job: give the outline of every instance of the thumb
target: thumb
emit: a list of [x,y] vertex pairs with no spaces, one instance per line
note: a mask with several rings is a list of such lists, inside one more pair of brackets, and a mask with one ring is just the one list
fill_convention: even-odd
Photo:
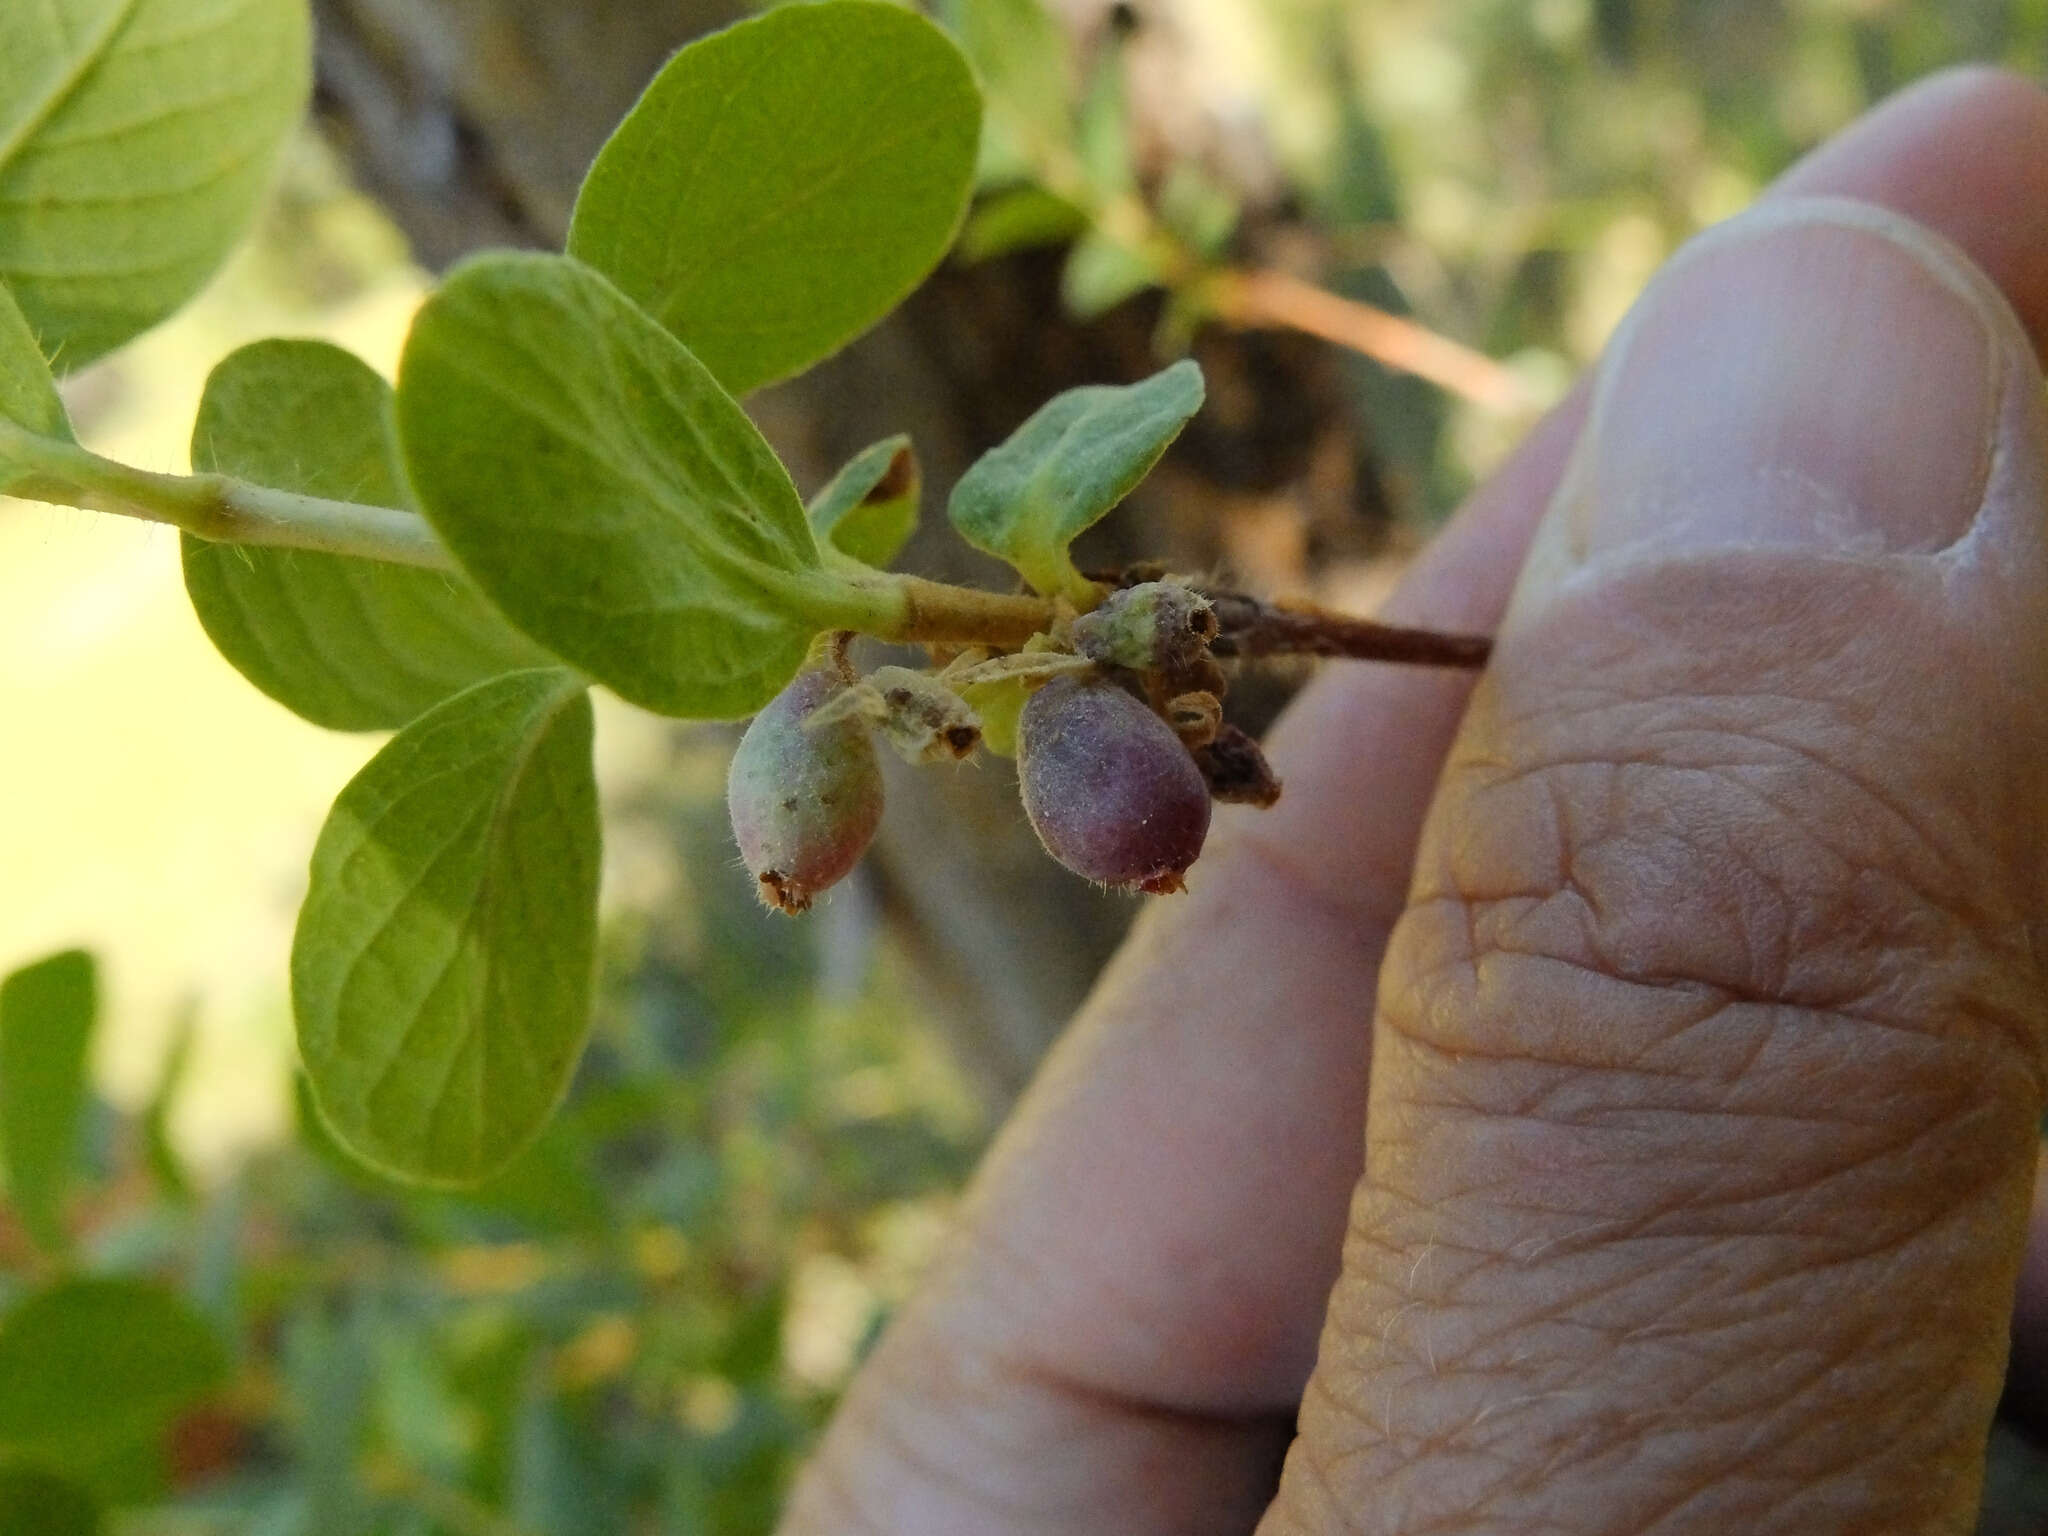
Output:
[[1704,236],[1659,277],[1610,350],[1577,453],[1540,532],[1496,651],[1444,772],[1381,980],[1363,1179],[1297,1440],[1263,1532],[1967,1531],[1998,1390],[2044,1095],[2038,931],[2048,799],[2048,567],[2041,375],[2005,301],[1953,247],[1894,214],[1847,201],[1785,199]]

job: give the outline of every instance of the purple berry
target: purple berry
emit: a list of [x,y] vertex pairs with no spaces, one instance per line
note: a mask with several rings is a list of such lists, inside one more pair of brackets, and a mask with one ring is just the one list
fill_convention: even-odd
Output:
[[1163,893],[1183,889],[1183,875],[1200,852],[1210,821],[1211,799],[1201,771],[1169,725],[1123,689],[1103,680],[1062,676],[1043,686],[1026,704],[1019,723],[1019,777],[1025,811],[1049,854],[1073,872],[1110,887]]
[[727,801],[735,839],[765,904],[793,915],[807,909],[816,895],[845,876],[858,861],[874,835],[883,810],[883,788],[878,759],[858,711],[841,710],[814,726],[809,717],[844,693],[847,685],[834,668],[805,670],[753,719],[732,758]]

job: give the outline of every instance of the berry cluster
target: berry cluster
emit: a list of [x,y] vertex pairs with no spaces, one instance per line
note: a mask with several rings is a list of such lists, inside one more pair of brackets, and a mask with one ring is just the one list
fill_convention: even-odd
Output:
[[884,800],[875,735],[912,763],[962,760],[983,747],[1016,757],[1023,809],[1046,849],[1060,864],[1093,882],[1119,890],[1165,893],[1180,890],[1209,830],[1212,800],[1270,805],[1280,790],[1255,741],[1221,718],[1227,676],[1211,650],[1220,630],[1213,602],[1183,582],[1151,579],[1117,589],[1089,613],[1064,618],[1019,650],[995,655],[979,649],[955,655],[934,672],[889,665],[858,677],[848,663],[845,635],[824,643],[796,679],[748,726],[733,760],[727,797],[736,841],[765,903],[794,914],[852,869],[877,829]]

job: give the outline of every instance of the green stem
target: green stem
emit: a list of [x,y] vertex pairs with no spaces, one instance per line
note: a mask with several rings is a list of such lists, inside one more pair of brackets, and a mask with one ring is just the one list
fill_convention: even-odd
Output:
[[[26,471],[7,488],[13,495],[168,524],[210,541],[313,550],[451,572],[459,567],[426,521],[411,511],[296,494],[209,472],[182,476],[142,470],[103,457],[72,442],[35,434],[0,419],[0,462]],[[1051,626],[1060,611],[1053,597],[993,593],[899,573],[831,568],[810,578],[795,578],[734,558],[734,574],[755,580],[815,616],[821,629],[848,629],[903,643],[1016,647]],[[1103,589],[1076,576],[1084,585],[1068,595],[1077,608],[1091,606]]]
[[168,524],[209,541],[307,549],[441,570],[457,570],[455,561],[424,520],[411,511],[303,495],[256,485],[214,472],[181,476],[143,470],[107,459],[71,442],[39,435],[0,420],[0,460],[29,471],[9,488],[13,495]]
[[949,584],[907,574],[879,573],[834,583],[842,606],[831,621],[834,627],[854,629],[877,638],[915,644],[985,645],[994,648],[1016,648],[1053,625],[1059,610],[1053,598],[1028,594],[1001,594]]

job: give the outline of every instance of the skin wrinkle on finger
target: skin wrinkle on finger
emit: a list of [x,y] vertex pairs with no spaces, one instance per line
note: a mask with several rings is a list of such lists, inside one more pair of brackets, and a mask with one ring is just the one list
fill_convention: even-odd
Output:
[[[1374,1427],[1368,1435],[1354,1430],[1340,1465],[1319,1467],[1305,1530],[1383,1529],[1357,1519],[1356,1487],[1369,1484],[1386,1529],[1522,1530],[1560,1527],[1580,1530],[1655,1530],[1644,1498],[1596,1525],[1591,1509],[1522,1498],[1567,1464],[1603,1458],[1619,1462],[1652,1430],[1677,1436],[1709,1434],[1770,1400],[1782,1375],[1802,1394],[1839,1377],[1841,1361],[1881,1359],[1869,1325],[1821,1350],[1801,1322],[1809,1310],[1831,1305],[1804,1271],[1778,1284],[1799,1294],[1759,1308],[1754,1279],[1741,1281],[1742,1308],[1724,1307],[1718,1339],[1698,1312],[1718,1296],[1681,1262],[1687,1246],[1666,1241],[1658,1264],[1629,1264],[1622,1274],[1565,1290],[1513,1322],[1514,1349],[1502,1360],[1456,1337],[1457,1314],[1435,1298],[1427,1311],[1402,1301],[1403,1291],[1357,1300],[1384,1332],[1386,1319],[1427,1318],[1435,1333],[1426,1345],[1407,1342],[1404,1372],[1381,1370],[1372,1378],[1379,1392],[1337,1395],[1325,1384],[1311,1394],[1307,1412]],[[1615,1411],[1609,1375],[1625,1348],[1653,1394],[1626,1412]],[[1758,1428],[1733,1434],[1724,1462],[1731,1474],[1755,1481],[1768,1471],[1756,1459]],[[1779,1481],[1787,1487],[1806,1484],[1843,1453],[1840,1443],[1792,1456]],[[1531,1446],[1524,1421],[1529,1413],[1586,1405],[1601,1411],[1556,1417],[1553,1435]],[[1505,1260],[1480,1252],[1456,1277],[1472,1292]],[[1662,1498],[1697,1497],[1712,1485],[1679,1481]],[[1437,1267],[1450,1268],[1461,1251],[1439,1241],[1431,1250]],[[1416,1398],[1439,1410],[1429,1423],[1412,1422]],[[1465,1475],[1446,1476],[1442,1456],[1454,1448]],[[1410,1489],[1414,1465],[1432,1462],[1426,1486]],[[1496,1500],[1514,1505],[1496,1521],[1481,1517]],[[1573,1317],[1605,1299],[1608,1316]],[[1767,1332],[1760,1321],[1781,1312],[1786,1326]],[[1724,1497],[1723,1514],[1757,1513]],[[1662,1335],[1667,1348],[1646,1353],[1644,1340]],[[1749,1525],[1708,1523],[1703,1529],[1753,1529]],[[1856,1529],[1899,1528],[1876,1519]],[[1411,1264],[1404,1269],[1412,1283],[1425,1267]],[[1500,1323],[1481,1297],[1474,1307]],[[1519,1377],[1530,1383],[1523,1391],[1504,1385]],[[1700,1240],[1690,1248],[1711,1253],[1715,1246]]]
[[[1365,1090],[1363,1006],[1378,967],[1379,933],[1334,934],[1347,903],[1370,925],[1406,884],[1416,826],[1467,696],[1466,678],[1382,668],[1326,668],[1284,721],[1273,749],[1289,790],[1273,813],[1222,813],[1190,898],[1148,912],[1136,951],[1106,980],[1031,1098],[1020,1136],[1006,1135],[979,1183],[976,1231],[996,1227],[1055,1262],[1035,1293],[992,1284],[959,1262],[900,1317],[850,1394],[820,1461],[839,1480],[892,1488],[895,1498],[869,1500],[879,1527],[899,1533],[1114,1530],[1179,1535],[1188,1525],[1134,1515],[1130,1486],[1191,1481],[1183,1496],[1250,1508],[1272,1486],[1270,1463],[1285,1423],[1230,1434],[1196,1413],[1180,1442],[1162,1428],[1128,1464],[1107,1452],[1075,1462],[1073,1423],[1034,1388],[1014,1401],[990,1393],[987,1375],[964,1397],[938,1354],[973,1354],[993,1337],[1037,1383],[1120,1388],[1127,1412],[1199,1403],[1289,1403],[1306,1354],[1290,1335],[1314,1336],[1361,1150],[1357,1129]],[[1979,73],[1950,75],[1910,92],[1809,160],[1787,183],[1879,200],[1951,234],[2008,288],[2035,336],[2048,337],[2048,248],[2012,210],[2048,207],[2048,160],[2022,151],[2048,138],[2048,99],[2024,83]],[[1529,535],[1580,427],[1572,408],[1551,417],[1424,555],[1387,611],[1390,618],[1476,629],[1495,626]],[[1075,1499],[1088,1476],[1100,1509],[1009,1526],[955,1507],[935,1517],[863,1426],[907,1415],[932,1447],[977,1462],[1004,1453]],[[1154,1323],[1136,1331],[1136,1350],[1085,1325],[1090,1291],[1105,1267],[1127,1277],[1126,1296],[1157,1286]],[[1200,1244],[1237,1261],[1196,1292],[1182,1286],[1171,1258]],[[1515,1251],[1527,1260],[1599,1235],[1586,1221],[1530,1235]],[[1684,1020],[1706,1025],[1728,1000],[1673,987],[1675,1039]],[[800,1496],[786,1533],[844,1532],[845,1524],[810,1514]],[[987,1413],[1011,1424],[1003,1453],[966,1422]],[[1103,1400],[1079,1393],[1071,1411],[1101,1434]],[[1284,854],[1230,863],[1239,834]],[[1273,992],[1270,972],[1288,971],[1289,996]],[[1581,1529],[1528,1519],[1514,1530]],[[944,1330],[921,1321],[941,1309],[952,1315]]]
[[[1551,872],[1521,866],[1504,885],[1459,892],[1419,893],[1411,908],[1441,902],[1457,907],[1468,919],[1482,908],[1489,919],[1483,947],[1497,953],[1541,954],[1542,934],[1579,917],[1593,974],[1649,985],[1674,985],[1692,994],[1734,1001],[1763,998],[1781,1000],[1882,1026],[1886,1003],[1857,964],[1844,976],[1818,963],[1846,936],[1860,945],[1883,940],[1865,929],[1845,934],[1846,916],[1834,910],[1815,923],[1784,888],[1782,866],[1791,850],[1814,869],[1806,883],[1861,883],[1892,898],[1893,908],[1925,930],[1938,923],[1936,909],[1919,906],[1934,880],[1888,869],[1863,852],[1873,839],[1860,835],[1858,848],[1837,847],[1801,826],[1787,792],[1756,781],[1762,775],[1653,764],[1638,758],[1622,764],[1576,759],[1535,765],[1490,787],[1490,799],[1500,803],[1516,789],[1551,800],[1549,833],[1559,849]],[[1717,815],[1695,817],[1690,827],[1638,794],[1624,856],[1669,867],[1668,882],[1683,881],[1690,860],[1710,860],[1728,889],[1724,915],[1741,930],[1741,947],[1707,969],[1641,954],[1627,942],[1631,929],[1606,915],[1599,890],[1577,872],[1614,836],[1615,818],[1580,815],[1561,805],[1565,780],[1580,794],[1626,803],[1631,783],[1652,783],[1658,793],[1685,797],[1687,805],[1714,806]],[[1782,826],[1783,845],[1763,852],[1744,846],[1738,830],[1760,825]],[[1986,917],[2018,936],[2023,925],[2017,914],[1979,910],[1953,916],[1945,926],[1959,929]],[[2029,1045],[2036,1026],[2021,1013],[1994,1022]],[[1909,937],[1918,950],[1940,945],[1943,934],[1923,931]],[[1468,951],[1482,947],[1474,925],[1467,921]],[[1795,978],[1790,969],[1795,949],[1806,961]],[[1425,971],[1411,982],[1425,987],[1438,977]],[[1943,860],[1932,849],[1923,862],[1938,869]],[[2015,964],[2025,959],[2017,942],[2008,946]],[[1818,937],[1802,948],[1797,938],[1806,929]],[[1907,935],[1890,946],[1907,955]],[[1463,965],[1463,957],[1453,954],[1444,964]]]
[[[911,1530],[957,1531],[995,1528],[1022,1533],[1148,1528],[1223,1536],[1248,1529],[1264,1499],[1246,1492],[1270,1484],[1291,1431],[1291,1417],[1277,1422],[1178,1414],[1152,1406],[1078,1394],[1065,1382],[1047,1382],[939,1341],[936,1350],[877,1362],[886,1377],[903,1368],[894,1362],[974,1359],[970,1379],[938,1393],[921,1374],[914,1391],[891,1392],[868,1429],[887,1450],[888,1480],[851,1477],[828,1462],[808,1479],[795,1515],[839,1536]],[[1167,1464],[1168,1450],[1193,1443],[1206,1476],[1139,1480],[1121,1488],[1115,1501],[1103,1499],[1098,1469],[1103,1463]],[[962,1414],[962,1408],[988,1393],[1001,1394],[1001,1414]]]
[[[1528,1529],[1543,1525],[1544,1503],[1520,1498],[1544,1474],[1555,1475],[1566,1446],[1624,1464],[1650,1426],[1678,1441],[1732,1429],[1715,1478],[1677,1479],[1677,1492],[1699,1492],[1734,1474],[1756,1480],[1778,1462],[1785,1486],[1804,1484],[1820,1471],[1807,1449],[1838,1460],[1844,1454],[1841,1442],[1806,1449],[1768,1427],[1739,1421],[1772,1397],[1773,1379],[1798,1365],[1796,1384],[1803,1393],[1825,1386],[1839,1399],[1843,1361],[1884,1361],[1894,1342],[1859,1331],[1817,1343],[1806,1323],[1810,1312],[1835,1305],[1804,1271],[1780,1285],[1784,1298],[1758,1297],[1759,1284],[1745,1280],[1738,1319],[1714,1332],[1699,1314],[1703,1284],[1683,1263],[1683,1249],[1667,1242],[1658,1264],[1626,1266],[1638,1289],[1589,1283],[1556,1295],[1548,1308],[1513,1318],[1515,1347],[1506,1358],[1465,1357],[1439,1301],[1426,1314],[1438,1331],[1426,1348],[1409,1345],[1406,1371],[1377,1370],[1377,1395],[1357,1391],[1332,1407],[1328,1390],[1311,1395],[1309,1412],[1377,1424],[1369,1435],[1353,1431],[1338,1466],[1319,1468],[1318,1484],[1344,1487],[1354,1518],[1304,1525],[1311,1529]],[[1650,1530],[1639,1498],[1600,1521],[1581,1499],[1551,1509],[1579,1530]],[[1629,1412],[1615,1410],[1614,1361],[1627,1356],[1643,1384]],[[1450,1449],[1467,1462],[1497,1462],[1493,1478],[1446,1477],[1441,1455]],[[1515,1501],[1498,1526],[1466,1518],[1492,1500]],[[1369,1299],[1376,1318],[1404,1315],[1398,1291]],[[1358,1486],[1372,1487],[1375,1516],[1368,1525],[1355,1517]],[[1645,1341],[1673,1328],[1683,1326],[1682,1347],[1646,1350]],[[1883,1522],[1902,1511],[1881,1505],[1859,1529],[1904,1529]],[[1604,1303],[1608,1314],[1594,1323],[1558,1315]],[[1548,1433],[1531,1441],[1527,1422],[1533,1410],[1546,1416]],[[1437,1408],[1434,1422],[1414,1423],[1417,1398]],[[1467,1273],[1468,1290],[1492,1272],[1480,1266]],[[1661,1290],[1646,1283],[1662,1274],[1675,1281]],[[1758,1458],[1758,1440],[1772,1441],[1770,1458]],[[1438,1458],[1422,1476],[1415,1466],[1429,1456]],[[1697,1445],[1680,1458],[1699,1462]],[[1754,1529],[1731,1523],[1702,1529]],[[1913,1401],[1910,1418],[1928,1405]],[[1589,1411],[1559,1415],[1560,1406]]]
[[[1519,744],[1490,759],[1483,741],[1461,750],[1460,771],[1480,777],[1494,794],[1507,794],[1527,774],[1555,812],[1560,784],[1577,764],[1618,774],[1631,761],[1663,770],[1734,773],[1767,808],[1803,770],[1828,775],[1836,793],[1856,800],[1863,815],[1837,818],[1831,829],[1838,856],[1855,871],[1885,869],[1921,893],[1948,892],[1965,927],[2008,934],[2024,955],[2042,875],[2030,843],[2000,862],[1965,869],[1954,863],[1971,827],[2021,828],[2026,795],[2012,786],[2007,743],[2025,738],[2039,707],[2025,683],[2039,604],[2018,569],[2047,566],[2035,512],[1995,489],[1986,517],[2012,531],[2004,551],[1969,543],[1905,575],[1880,563],[1811,558],[1764,582],[1747,561],[1732,580],[1712,585],[1716,565],[1701,560],[1638,573],[1640,580],[1663,581],[1665,594],[1607,606],[1624,610],[1603,629],[1581,632],[1585,652],[1521,688],[1495,688],[1496,736]],[[1661,640],[1647,613],[1681,614],[1688,604],[1705,663],[1650,699],[1613,698],[1605,678],[1627,677],[1632,658]],[[1715,805],[1674,784],[1637,812],[1677,838],[1681,877],[1692,837]],[[1958,741],[1957,762],[1939,782],[1892,785],[1896,766],[1944,732]],[[2015,386],[2010,451],[2044,456],[2035,378]],[[1898,707],[1902,689],[1943,707],[1958,675],[1969,677],[1977,719],[1932,719]],[[1957,600],[1966,613],[2026,615],[2012,634],[1964,631],[1942,640],[1940,612]],[[1494,895],[1526,883],[1551,886],[1569,871],[1529,853]],[[1917,658],[1902,638],[1918,626],[1945,660],[1910,679]],[[1718,680],[1722,671],[1756,679],[1755,690],[1730,692]],[[1881,607],[1898,610],[1899,623],[1869,626],[1859,616]],[[1521,740],[1535,724],[1548,733],[1540,750]],[[1738,830],[1754,817],[1745,806],[1724,819]],[[1606,589],[1625,588],[1627,566],[1609,572]],[[1419,902],[1435,894],[1424,879],[1413,892]],[[1808,837],[1789,815],[1787,836]],[[1724,839],[1724,862],[1741,851]],[[1665,812],[1683,807],[1683,827]]]

